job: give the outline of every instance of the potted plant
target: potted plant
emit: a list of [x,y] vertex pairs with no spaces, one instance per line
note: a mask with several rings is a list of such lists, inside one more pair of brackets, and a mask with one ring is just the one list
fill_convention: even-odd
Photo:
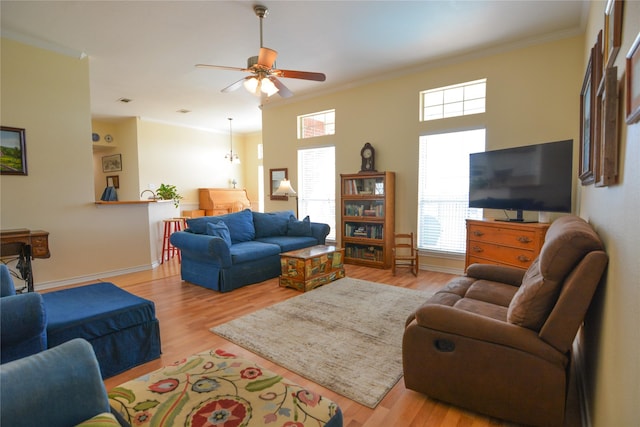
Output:
[[164,200],[173,200],[176,209],[179,205],[180,201],[183,197],[177,192],[177,188],[173,185],[169,185],[161,184],[159,188],[156,190],[156,194],[159,199]]

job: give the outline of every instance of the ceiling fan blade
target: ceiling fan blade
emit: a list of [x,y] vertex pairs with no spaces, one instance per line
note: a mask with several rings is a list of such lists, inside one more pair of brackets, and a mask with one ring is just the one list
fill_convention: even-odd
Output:
[[276,77],[272,76],[267,77],[272,81],[278,90],[278,93],[281,97],[286,98],[293,96],[293,92],[292,92],[279,80]]
[[222,89],[221,92],[226,93],[234,91],[238,89],[242,85],[245,80],[251,78],[251,75],[247,77],[243,78]]
[[292,78],[308,80],[319,81],[325,81],[326,77],[324,73],[308,72],[302,71],[288,70],[276,69],[278,70],[273,70],[272,74],[279,77],[288,78]]
[[267,68],[270,69],[272,68],[277,56],[277,51],[265,47],[261,47],[258,58],[258,64]]
[[206,64],[196,64],[195,66],[199,68],[208,68],[225,70],[236,71],[250,71],[249,69],[236,67],[222,66]]

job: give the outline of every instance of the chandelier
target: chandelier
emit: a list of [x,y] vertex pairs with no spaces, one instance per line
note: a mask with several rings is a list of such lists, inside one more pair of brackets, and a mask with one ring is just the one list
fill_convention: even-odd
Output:
[[240,164],[241,162],[239,158],[238,154],[233,152],[232,130],[232,118],[228,118],[229,122],[230,131],[229,136],[230,134],[230,151],[225,155],[225,159],[230,161],[233,164]]

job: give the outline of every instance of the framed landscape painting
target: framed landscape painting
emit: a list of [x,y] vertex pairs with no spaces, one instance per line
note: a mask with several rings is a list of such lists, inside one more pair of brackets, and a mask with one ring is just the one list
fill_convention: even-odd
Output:
[[27,175],[26,148],[25,133],[25,129],[1,126],[0,135],[0,174],[13,175]]

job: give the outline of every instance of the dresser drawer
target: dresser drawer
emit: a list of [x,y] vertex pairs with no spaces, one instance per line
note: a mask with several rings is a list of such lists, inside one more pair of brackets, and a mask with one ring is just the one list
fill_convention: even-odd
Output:
[[532,249],[539,245],[538,239],[534,231],[526,230],[520,230],[511,228],[493,227],[484,227],[477,225],[471,225],[469,228],[469,240],[481,242],[493,243],[506,246]]
[[497,245],[490,243],[471,241],[469,249],[467,248],[470,257],[481,258],[491,261],[495,261],[496,264],[506,264],[521,268],[528,268],[535,258],[536,254],[533,250],[528,250]]

